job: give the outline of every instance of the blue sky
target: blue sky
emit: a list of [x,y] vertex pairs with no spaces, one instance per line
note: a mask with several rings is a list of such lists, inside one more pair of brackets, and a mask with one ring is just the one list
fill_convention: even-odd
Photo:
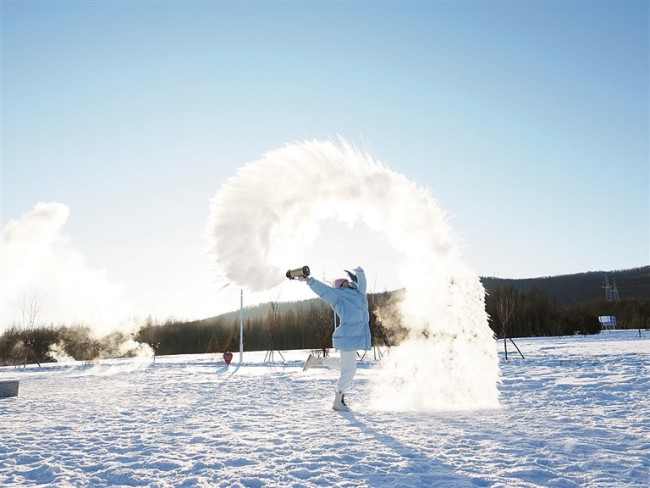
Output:
[[650,263],[649,86],[648,2],[222,2],[2,1],[2,227],[26,214],[39,202],[62,202],[71,212],[61,232],[90,269],[102,270],[110,282],[122,284],[140,313],[189,315],[198,308],[189,298],[211,277],[202,239],[210,199],[240,165],[259,159],[265,152],[298,140],[344,137],[430,191],[450,214],[451,224],[462,239],[466,261],[481,275],[517,278],[635,267]]

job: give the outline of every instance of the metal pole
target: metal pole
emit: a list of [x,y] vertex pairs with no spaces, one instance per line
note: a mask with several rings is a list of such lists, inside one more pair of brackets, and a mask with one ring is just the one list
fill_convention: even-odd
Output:
[[243,363],[243,289],[241,289],[240,292],[240,342],[239,346],[240,356],[240,361],[239,359],[240,364]]

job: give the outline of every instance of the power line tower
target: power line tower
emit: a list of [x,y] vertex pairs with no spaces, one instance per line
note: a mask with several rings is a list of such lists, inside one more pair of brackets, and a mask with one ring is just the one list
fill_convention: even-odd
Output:
[[612,278],[612,285],[610,285],[608,276],[606,273],[605,278],[605,297],[606,301],[619,301],[619,294],[615,278]]

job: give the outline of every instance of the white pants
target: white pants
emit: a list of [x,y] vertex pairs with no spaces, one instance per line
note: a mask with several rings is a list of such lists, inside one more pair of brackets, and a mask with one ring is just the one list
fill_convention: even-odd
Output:
[[356,373],[356,351],[346,351],[340,350],[340,357],[328,357],[323,360],[323,366],[334,369],[340,370],[340,376],[338,384],[338,390],[345,394]]

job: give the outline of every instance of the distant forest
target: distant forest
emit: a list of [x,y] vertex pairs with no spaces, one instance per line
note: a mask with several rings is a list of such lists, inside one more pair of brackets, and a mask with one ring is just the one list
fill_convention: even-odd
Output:
[[592,272],[560,276],[522,279],[480,278],[486,290],[486,309],[490,317],[490,326],[498,337],[521,337],[559,335],[571,335],[577,333],[598,333],[601,329],[597,316],[612,315],[617,317],[617,328],[647,329],[650,325],[650,266],[625,270],[604,272]]
[[[597,333],[602,329],[598,317],[604,315],[617,316],[617,328],[649,329],[650,325],[650,266],[626,270],[582,273],[570,275],[524,279],[480,278],[486,291],[485,303],[490,325],[497,339],[537,336],[552,336]],[[49,360],[62,356],[89,361],[99,358],[136,355],[144,343],[157,355],[203,353],[217,353],[239,350],[239,311],[206,319],[189,322],[170,320],[160,324],[148,319],[132,337],[116,332],[100,339],[93,337],[89,326],[44,326],[32,323],[7,329],[0,337],[0,364],[24,364]],[[298,302],[284,303],[275,302],[243,309],[244,351],[277,351],[297,349],[312,349],[326,355],[331,347],[331,335],[335,326],[332,309],[317,298]],[[373,345],[383,347],[397,345],[406,333],[395,316],[386,315],[403,291],[368,294]],[[380,316],[391,321],[390,325],[381,321]]]

